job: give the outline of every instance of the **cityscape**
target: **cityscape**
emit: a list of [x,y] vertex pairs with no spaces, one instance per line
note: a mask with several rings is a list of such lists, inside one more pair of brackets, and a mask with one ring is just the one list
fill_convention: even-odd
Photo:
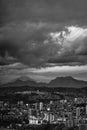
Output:
[[0,0],[0,130],[87,130],[87,0]]
[[[77,92],[73,90],[72,89],[70,93],[69,90],[64,90],[63,92],[64,87],[62,90],[59,88],[53,88],[45,87],[45,89],[43,89],[42,85],[41,87],[37,87],[33,86],[28,86],[28,91],[27,88],[25,86],[21,86],[20,90],[20,91],[15,89],[14,92],[5,90],[7,87],[5,88],[4,86],[4,92],[1,88],[0,105],[0,126],[1,128],[14,129],[33,129],[37,130],[41,129],[46,130],[44,129],[51,130],[79,130],[83,129],[85,130],[87,127],[87,94],[85,93],[80,92],[78,88]],[[20,82],[20,86],[22,82],[22,78],[15,81],[16,85],[18,85],[18,81]],[[65,77],[65,79],[69,78],[68,79],[72,78],[72,80],[76,80],[71,77]],[[60,79],[62,78],[56,78],[58,79],[56,80]],[[14,89],[14,86],[13,88],[12,86],[12,90]],[[18,89],[18,87],[15,87],[16,88]],[[61,79],[65,80],[64,79],[64,78]],[[24,88],[24,90],[21,89]],[[10,89],[10,87],[8,88],[9,89]]]

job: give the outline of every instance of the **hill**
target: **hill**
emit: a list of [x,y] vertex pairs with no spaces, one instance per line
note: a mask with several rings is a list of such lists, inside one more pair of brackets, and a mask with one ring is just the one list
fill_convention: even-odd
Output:
[[29,86],[37,86],[36,80],[35,82],[34,80],[30,78],[25,76],[20,76],[22,77],[18,78],[15,80],[6,84],[0,85],[0,87],[16,87]]
[[75,79],[69,76],[67,77],[57,77],[56,79],[52,80],[51,81],[48,85],[51,87],[59,87],[72,88],[81,88],[87,86],[87,82],[85,81]]
[[10,87],[21,87],[25,86],[29,87],[27,86],[32,87],[41,87],[56,88],[82,88],[87,86],[87,81],[78,80],[73,78],[74,77],[68,77],[70,76],[66,77],[58,77],[52,80],[48,83],[38,83],[32,79],[28,77],[21,77],[11,82],[6,84],[0,85],[1,88]]

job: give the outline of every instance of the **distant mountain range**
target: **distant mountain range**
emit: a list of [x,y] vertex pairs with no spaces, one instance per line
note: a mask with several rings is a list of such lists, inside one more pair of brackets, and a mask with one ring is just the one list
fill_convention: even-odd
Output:
[[6,84],[0,85],[3,87],[7,87],[5,86],[10,87],[18,87],[21,86],[19,87],[24,86],[36,86],[37,83],[35,83],[37,82],[32,79],[28,77],[21,77],[16,79],[15,80],[10,82]]
[[49,85],[51,87],[60,87],[73,88],[81,88],[87,86],[87,81],[78,80],[73,78],[74,77],[67,76],[69,77],[58,77],[50,82]]
[[19,87],[24,86],[39,87],[52,87],[50,88],[55,87],[57,87],[62,88],[60,87],[65,88],[82,88],[87,86],[87,81],[78,80],[73,78],[74,77],[68,77],[70,76],[66,77],[58,77],[52,80],[48,83],[38,83],[32,79],[28,77],[21,77],[11,82],[6,84],[0,85],[0,87],[17,87],[21,86]]

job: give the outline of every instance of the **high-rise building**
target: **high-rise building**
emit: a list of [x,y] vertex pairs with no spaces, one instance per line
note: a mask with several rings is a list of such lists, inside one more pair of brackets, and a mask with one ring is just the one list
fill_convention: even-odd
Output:
[[51,124],[54,120],[54,115],[50,113],[49,116],[49,120]]
[[4,102],[2,101],[0,101],[0,107],[3,107]]
[[70,112],[69,111],[68,116],[69,121],[68,122],[70,127],[73,127],[73,123],[72,112]]
[[39,110],[43,110],[43,102],[40,102],[39,105]]
[[54,104],[53,103],[52,99],[50,102],[50,105]]
[[80,117],[80,107],[77,107],[76,110],[76,116],[77,118]]
[[49,114],[48,113],[44,113],[44,120],[49,121]]
[[23,106],[23,101],[18,101],[18,105]]
[[86,105],[86,116],[87,114],[87,103]]

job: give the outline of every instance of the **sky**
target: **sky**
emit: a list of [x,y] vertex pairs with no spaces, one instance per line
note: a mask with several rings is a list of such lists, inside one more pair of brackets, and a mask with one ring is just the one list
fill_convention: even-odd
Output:
[[87,81],[87,9],[86,4],[87,6],[87,0],[0,0],[0,82],[3,83],[11,82],[13,80],[22,76],[26,76],[32,78],[38,82],[48,82],[56,77],[67,76],[71,76],[78,79]]

